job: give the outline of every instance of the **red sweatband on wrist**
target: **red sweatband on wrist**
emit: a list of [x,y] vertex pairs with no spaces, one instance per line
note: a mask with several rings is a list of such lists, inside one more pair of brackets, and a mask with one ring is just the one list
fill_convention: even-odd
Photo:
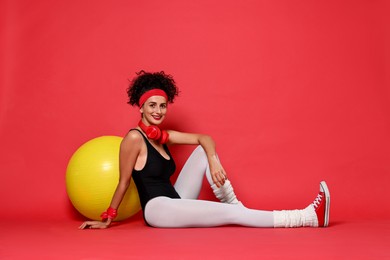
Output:
[[110,207],[109,207],[105,213],[104,211],[101,215],[102,220],[110,219],[113,220],[117,215],[117,210]]
[[142,106],[146,101],[146,100],[152,96],[161,96],[168,100],[167,94],[163,90],[159,89],[154,89],[147,91],[143,94],[142,95],[139,100],[139,107],[143,107]]

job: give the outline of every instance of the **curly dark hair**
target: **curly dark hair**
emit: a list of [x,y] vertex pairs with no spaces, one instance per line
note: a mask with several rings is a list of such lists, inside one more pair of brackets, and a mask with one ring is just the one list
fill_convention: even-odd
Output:
[[153,89],[160,89],[164,91],[167,95],[169,103],[173,103],[176,96],[178,96],[179,91],[174,80],[172,76],[164,73],[164,71],[151,73],[152,72],[146,72],[143,70],[141,70],[133,80],[131,80],[130,84],[127,90],[127,94],[129,99],[127,103],[133,106],[135,105],[139,106],[139,100],[142,95],[147,91]]

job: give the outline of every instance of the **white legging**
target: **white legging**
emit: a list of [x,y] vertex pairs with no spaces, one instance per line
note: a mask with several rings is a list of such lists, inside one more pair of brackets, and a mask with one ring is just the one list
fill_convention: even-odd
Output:
[[155,227],[170,228],[193,227],[212,227],[233,224],[254,227],[274,227],[273,211],[265,211],[248,209],[240,203],[236,204],[229,204],[217,202],[201,200],[197,200],[200,192],[205,173],[211,186],[213,183],[211,177],[207,158],[205,153],[201,146],[198,146],[188,159],[180,173],[174,187],[182,199],[173,199],[166,197],[155,197],[146,204],[144,215],[148,224]]

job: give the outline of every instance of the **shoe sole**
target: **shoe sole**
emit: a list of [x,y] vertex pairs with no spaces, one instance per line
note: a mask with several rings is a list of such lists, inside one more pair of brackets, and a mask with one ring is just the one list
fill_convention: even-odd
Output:
[[325,181],[321,181],[320,184],[321,188],[322,188],[325,195],[325,212],[324,227],[327,227],[329,225],[329,221],[330,205],[330,194],[329,189]]

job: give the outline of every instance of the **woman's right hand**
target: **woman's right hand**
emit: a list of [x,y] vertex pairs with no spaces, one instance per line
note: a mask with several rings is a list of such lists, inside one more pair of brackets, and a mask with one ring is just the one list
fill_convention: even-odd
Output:
[[103,229],[108,228],[111,222],[111,221],[109,218],[106,222],[98,221],[86,221],[78,228],[81,229]]

